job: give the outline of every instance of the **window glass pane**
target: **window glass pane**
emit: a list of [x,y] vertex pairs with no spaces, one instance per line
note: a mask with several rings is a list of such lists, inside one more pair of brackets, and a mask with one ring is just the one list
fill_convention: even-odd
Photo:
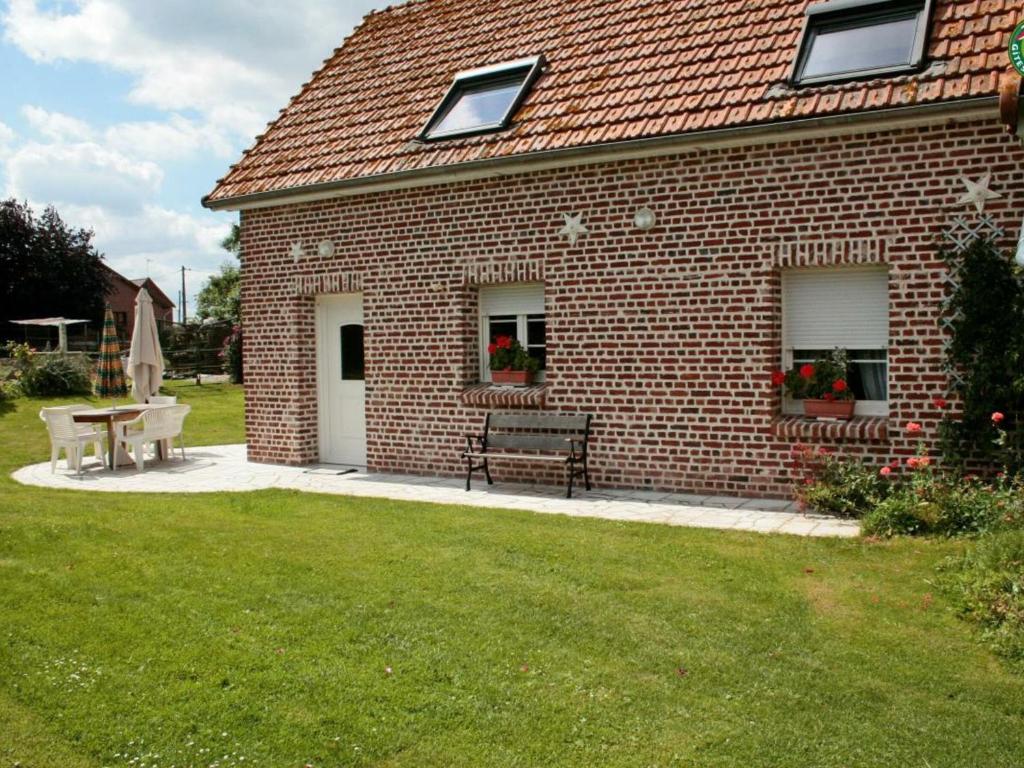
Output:
[[501,123],[517,96],[526,77],[526,73],[518,76],[459,89],[451,106],[442,118],[430,129],[429,136],[468,131]]
[[531,315],[527,317],[527,351],[530,356],[537,360],[541,371],[546,369],[546,321],[544,315]]
[[362,325],[341,325],[340,332],[341,356],[341,380],[364,380],[364,330]]
[[531,315],[527,317],[527,342],[529,346],[543,346],[546,341],[546,321],[544,315]]
[[498,337],[507,336],[518,340],[518,322],[516,316],[493,316],[489,318],[489,343],[494,343]]
[[[888,400],[887,383],[887,359],[888,355],[886,350],[848,350],[849,367],[847,373],[847,382],[856,399],[863,401],[884,401]],[[815,361],[830,354],[832,350],[793,350],[793,365],[801,365]]]
[[801,79],[911,64],[912,59],[919,12],[907,15],[882,17],[822,26],[811,31],[810,48],[800,75]]

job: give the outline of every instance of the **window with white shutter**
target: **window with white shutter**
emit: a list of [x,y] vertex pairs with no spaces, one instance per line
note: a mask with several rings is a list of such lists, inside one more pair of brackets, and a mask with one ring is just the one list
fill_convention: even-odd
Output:
[[[798,269],[784,272],[782,276],[783,300],[783,365],[787,370],[794,365],[812,362],[837,348],[846,349],[849,358],[848,382],[857,399],[857,415],[888,415],[888,370],[889,316],[888,271],[883,267],[853,267]],[[786,400],[785,412],[799,413],[799,403]]]
[[544,285],[539,282],[481,286],[479,293],[480,321],[480,354],[481,380],[487,382],[491,377],[487,347],[500,336],[509,336],[518,340],[532,357],[538,360],[539,370],[535,379],[543,382],[546,368],[546,323],[544,303]]

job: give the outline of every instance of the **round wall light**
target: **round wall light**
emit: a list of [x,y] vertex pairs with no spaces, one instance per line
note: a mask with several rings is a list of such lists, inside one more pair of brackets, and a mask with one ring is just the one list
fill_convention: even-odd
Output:
[[324,240],[318,244],[318,255],[322,258],[331,258],[335,253],[335,248],[334,243],[328,240]]
[[656,217],[654,213],[650,208],[642,207],[636,213],[634,219],[634,223],[637,228],[641,230],[649,230],[653,228],[656,222]]

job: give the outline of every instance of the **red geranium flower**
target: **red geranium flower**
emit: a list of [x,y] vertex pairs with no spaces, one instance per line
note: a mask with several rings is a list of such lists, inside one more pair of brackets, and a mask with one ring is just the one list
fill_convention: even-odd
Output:
[[1001,412],[997,411],[992,414],[991,419],[993,423],[997,425],[1004,421],[1006,415]]
[[848,383],[844,380],[840,379],[833,382],[832,387],[833,391],[837,393],[845,392],[848,388]]
[[912,421],[907,423],[906,428],[906,433],[913,435],[921,433],[922,429],[922,425],[918,423]]
[[879,470],[879,474],[884,477],[890,475],[893,469],[889,466],[884,466]]
[[932,402],[934,406],[938,409],[945,409],[948,404],[944,398],[940,397],[935,397]]
[[512,345],[512,338],[508,336],[499,336],[496,340],[497,347],[500,349],[510,349]]
[[804,364],[799,370],[799,375],[805,379],[809,379],[813,377],[815,370],[813,364]]
[[781,386],[785,382],[786,374],[782,371],[776,371],[772,373],[771,379],[774,386]]

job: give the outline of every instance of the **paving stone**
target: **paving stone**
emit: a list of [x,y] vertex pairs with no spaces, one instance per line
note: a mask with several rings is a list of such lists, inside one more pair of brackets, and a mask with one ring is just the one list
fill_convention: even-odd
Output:
[[860,534],[856,522],[819,515],[801,515],[794,504],[778,501],[614,489],[575,492],[573,499],[565,499],[564,488],[518,484],[475,485],[467,494],[463,480],[457,478],[355,473],[342,473],[334,466],[290,467],[249,463],[243,445],[202,447],[189,451],[186,462],[179,459],[149,464],[145,472],[139,474],[132,465],[110,473],[99,462],[86,465],[81,476],[63,469],[63,461],[52,475],[48,462],[25,467],[13,473],[14,480],[28,485],[99,492],[192,493],[250,491],[273,488],[288,488],[308,492],[492,508],[501,508],[621,521],[821,537],[852,537]]

